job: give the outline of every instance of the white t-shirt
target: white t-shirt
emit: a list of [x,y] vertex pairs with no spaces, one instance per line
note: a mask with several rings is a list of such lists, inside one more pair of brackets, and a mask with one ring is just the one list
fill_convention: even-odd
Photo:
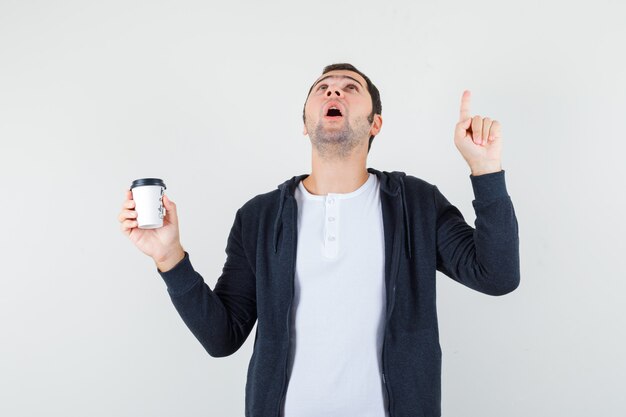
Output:
[[289,377],[283,413],[283,417],[386,417],[387,400],[382,378],[381,356],[386,306],[384,272],[384,237],[378,176],[369,172],[369,178],[361,187],[351,193],[320,195],[313,195],[299,182],[295,195],[298,206],[298,236],[294,296],[291,312]]

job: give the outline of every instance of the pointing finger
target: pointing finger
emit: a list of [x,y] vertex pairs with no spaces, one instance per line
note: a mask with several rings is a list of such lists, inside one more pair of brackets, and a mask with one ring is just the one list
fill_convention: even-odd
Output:
[[469,118],[470,116],[470,105],[471,93],[469,90],[465,90],[463,93],[461,100],[460,117],[459,121],[463,121]]

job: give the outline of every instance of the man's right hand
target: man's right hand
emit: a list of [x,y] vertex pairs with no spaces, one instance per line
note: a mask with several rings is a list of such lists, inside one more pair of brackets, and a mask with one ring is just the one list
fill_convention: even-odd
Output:
[[128,189],[125,194],[125,200],[118,218],[121,224],[121,229],[141,251],[152,258],[161,272],[169,270],[184,258],[184,250],[180,244],[179,227],[176,206],[164,193],[162,200],[166,210],[166,214],[163,220],[163,226],[155,229],[139,229],[137,226],[137,213],[135,209],[135,202],[132,197],[132,192]]

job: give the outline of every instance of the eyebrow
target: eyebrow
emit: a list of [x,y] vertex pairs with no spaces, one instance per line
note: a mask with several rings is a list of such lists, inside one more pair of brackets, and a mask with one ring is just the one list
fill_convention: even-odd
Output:
[[348,78],[353,80],[356,82],[363,88],[363,85],[356,79],[350,76],[346,75],[327,75],[319,80],[313,85],[312,89],[319,83],[324,80],[328,78]]

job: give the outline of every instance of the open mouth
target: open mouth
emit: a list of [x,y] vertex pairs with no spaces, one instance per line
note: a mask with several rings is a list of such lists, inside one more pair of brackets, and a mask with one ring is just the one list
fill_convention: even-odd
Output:
[[335,118],[339,118],[343,116],[340,109],[336,107],[332,106],[327,110],[325,117],[334,119]]

